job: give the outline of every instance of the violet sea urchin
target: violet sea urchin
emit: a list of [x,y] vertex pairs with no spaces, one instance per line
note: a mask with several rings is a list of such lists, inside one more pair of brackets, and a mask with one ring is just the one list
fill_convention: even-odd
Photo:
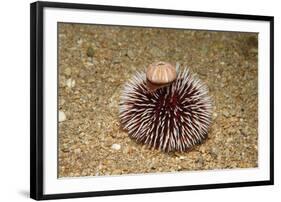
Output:
[[209,126],[211,122],[212,110],[211,100],[208,94],[207,86],[191,74],[187,68],[183,71],[178,73],[176,80],[167,86],[151,91],[147,84],[146,74],[143,72],[139,72],[129,81],[125,85],[121,96],[120,109],[120,120],[124,129],[128,131],[129,136],[137,142],[145,144],[152,148],[159,149],[166,152],[175,151],[186,151],[195,145],[201,143],[207,136]]

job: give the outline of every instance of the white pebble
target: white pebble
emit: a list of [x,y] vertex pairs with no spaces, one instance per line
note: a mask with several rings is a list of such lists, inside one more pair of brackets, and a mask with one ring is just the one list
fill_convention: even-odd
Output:
[[81,40],[80,38],[77,42],[78,45],[81,45],[83,42],[82,38]]
[[185,159],[185,156],[180,156],[179,159],[181,160]]
[[111,149],[116,150],[120,150],[121,149],[121,145],[119,144],[113,144],[111,147]]
[[230,117],[228,116],[230,115],[228,111],[223,111],[223,115],[226,117]]
[[66,82],[66,86],[69,88],[73,88],[75,85],[75,80],[73,80],[70,78],[71,79],[67,79]]
[[219,115],[216,113],[217,112],[213,113],[213,117],[215,118]]
[[64,112],[63,111],[59,111],[59,122],[62,122],[66,120],[66,116]]

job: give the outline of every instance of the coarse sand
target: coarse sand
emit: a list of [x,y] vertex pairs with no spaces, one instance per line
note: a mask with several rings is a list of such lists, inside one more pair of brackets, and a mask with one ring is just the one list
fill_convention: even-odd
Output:
[[[59,161],[58,177],[111,175],[198,170],[243,168],[258,167],[258,42],[256,33],[218,32],[210,31],[114,26],[109,26],[63,23],[59,23],[58,30],[59,57],[58,61],[59,79],[58,103],[59,111],[59,130],[58,134],[59,146]],[[159,60],[182,64],[181,68],[188,67],[192,73],[197,75],[209,87],[209,93],[213,101],[213,121],[210,128],[207,140],[202,144],[185,153],[164,153],[160,151],[150,149],[133,141],[121,127],[118,119],[120,94],[123,86],[138,70],[143,70],[151,63]]]

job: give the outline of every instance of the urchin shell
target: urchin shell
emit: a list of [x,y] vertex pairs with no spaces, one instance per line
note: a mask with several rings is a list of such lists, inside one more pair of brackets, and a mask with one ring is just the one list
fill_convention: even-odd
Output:
[[145,72],[139,72],[130,80],[125,84],[121,97],[120,106],[120,114],[119,112],[120,121],[124,129],[128,131],[128,135],[139,143],[148,145],[150,148],[159,149],[166,152],[175,151],[187,151],[195,145],[201,143],[207,136],[209,127],[211,122],[212,112],[212,104],[211,99],[208,95],[208,90],[207,86],[189,72],[187,68],[179,73],[177,78],[171,85],[152,91],[147,86],[147,82]]
[[149,65],[146,72],[146,77],[151,83],[156,84],[166,84],[171,82],[175,80],[176,78],[177,72],[176,74],[176,69],[172,64],[165,62],[159,61],[161,62],[156,62]]

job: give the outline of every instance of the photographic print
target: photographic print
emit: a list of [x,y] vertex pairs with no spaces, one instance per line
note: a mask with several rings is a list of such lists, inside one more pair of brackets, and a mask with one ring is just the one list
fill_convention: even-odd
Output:
[[258,33],[221,32],[202,30],[192,30],[98,25],[67,23],[58,23],[58,34],[59,56],[58,64],[59,78],[59,177],[113,175],[200,170],[245,168],[258,167]]
[[49,2],[36,2],[31,4],[30,35],[31,65],[30,76],[31,80],[30,105],[30,197],[37,200],[147,193],[267,185],[272,185],[274,177],[273,146],[273,113],[274,17],[268,16],[250,15],[126,7]]

